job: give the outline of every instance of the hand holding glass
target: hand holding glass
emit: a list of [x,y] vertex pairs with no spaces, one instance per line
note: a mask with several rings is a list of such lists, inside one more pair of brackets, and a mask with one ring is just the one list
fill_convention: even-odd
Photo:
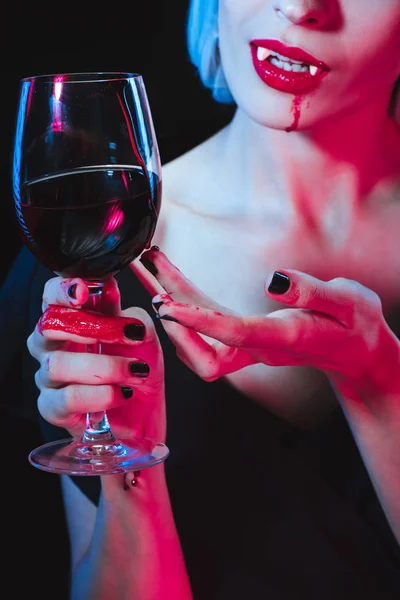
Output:
[[[86,279],[90,294],[85,309],[101,311],[101,291],[108,278],[114,276],[150,246],[161,206],[161,167],[158,146],[142,76],[128,73],[80,73],[31,77],[21,81],[13,160],[13,185],[14,205],[23,241],[40,262],[62,277]],[[168,457],[168,448],[163,444],[152,440],[116,439],[110,428],[106,413],[87,414],[86,427],[82,439],[68,439],[46,444],[32,451],[29,456],[30,463],[38,468],[52,472],[79,475],[94,475],[126,472],[153,466]],[[87,351],[101,352],[99,344]]]

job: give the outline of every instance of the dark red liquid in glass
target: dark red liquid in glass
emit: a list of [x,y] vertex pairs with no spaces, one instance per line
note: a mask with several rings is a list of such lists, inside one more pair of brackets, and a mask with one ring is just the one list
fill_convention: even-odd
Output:
[[20,198],[15,198],[15,209],[24,242],[41,263],[63,277],[79,277],[91,280],[102,279],[116,274],[150,245],[155,228],[161,204],[161,183],[153,173],[145,174],[141,168],[103,166],[96,168],[84,168],[32,181],[21,187]]

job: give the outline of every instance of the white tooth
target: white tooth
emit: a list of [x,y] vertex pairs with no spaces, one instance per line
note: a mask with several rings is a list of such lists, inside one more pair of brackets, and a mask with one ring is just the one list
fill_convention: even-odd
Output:
[[309,71],[312,76],[315,76],[318,70],[318,67],[313,65],[309,65]]
[[270,54],[269,50],[265,48],[261,47],[258,47],[257,50],[257,59],[261,61],[265,60]]
[[284,67],[284,62],[279,60],[275,57],[272,57],[271,60],[271,64],[272,64],[277,67],[283,69]]

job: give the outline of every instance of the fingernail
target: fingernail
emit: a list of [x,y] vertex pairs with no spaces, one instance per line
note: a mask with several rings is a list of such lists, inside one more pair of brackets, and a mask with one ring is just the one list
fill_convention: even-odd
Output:
[[156,251],[160,251],[160,249],[157,245],[153,245],[151,248],[151,250]]
[[133,362],[129,364],[129,368],[132,375],[139,377],[145,378],[149,375],[150,371],[149,365],[147,363],[141,362]]
[[140,324],[131,323],[124,326],[124,335],[129,339],[137,341],[140,341],[144,339],[146,330],[145,329],[144,325]]
[[175,318],[171,316],[167,315],[159,315],[157,312],[156,317],[157,318],[162,320],[178,323],[180,322]]
[[125,386],[121,387],[123,398],[128,399],[132,397],[133,393],[133,389],[129,387]]
[[153,306],[158,313],[160,307],[165,303],[161,301],[157,302],[155,302],[154,301]]
[[282,294],[286,293],[289,289],[290,285],[290,278],[286,275],[277,271],[276,271],[273,276],[268,288],[268,291],[274,294]]
[[154,264],[147,258],[140,258],[139,260],[143,265],[151,274],[155,276],[158,274],[158,270]]
[[77,283],[73,284],[68,288],[68,294],[70,298],[75,299],[76,299],[76,295]]

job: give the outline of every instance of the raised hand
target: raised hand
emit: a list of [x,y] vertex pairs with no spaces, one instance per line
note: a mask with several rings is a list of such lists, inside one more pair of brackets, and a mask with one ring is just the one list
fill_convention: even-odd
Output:
[[174,267],[162,252],[153,249],[141,255],[144,266],[151,261],[158,284],[152,286],[150,277],[137,267],[133,267],[140,276],[150,292],[155,292],[153,303],[165,328],[184,362],[206,380],[212,380],[237,370],[248,364],[259,362],[274,366],[312,366],[329,375],[351,381],[361,381],[378,363],[399,364],[399,343],[384,319],[380,299],[376,293],[354,281],[340,278],[325,282],[298,271],[285,269],[266,278],[265,295],[289,306],[268,314],[249,316],[239,315],[217,304],[201,292]]

